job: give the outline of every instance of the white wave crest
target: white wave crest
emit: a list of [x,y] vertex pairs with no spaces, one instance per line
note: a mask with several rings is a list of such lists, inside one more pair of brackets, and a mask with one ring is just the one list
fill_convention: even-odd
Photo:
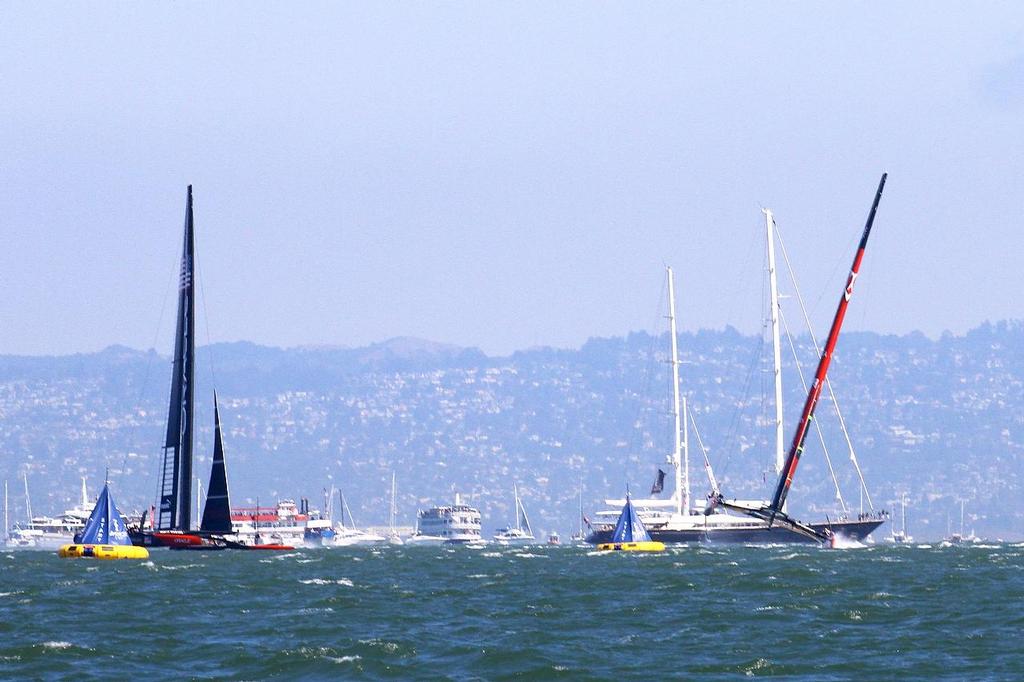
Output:
[[312,579],[304,579],[299,581],[300,583],[310,585],[308,584],[317,585],[341,585],[353,588],[354,584],[350,579],[345,578],[335,579],[328,579],[314,578]]

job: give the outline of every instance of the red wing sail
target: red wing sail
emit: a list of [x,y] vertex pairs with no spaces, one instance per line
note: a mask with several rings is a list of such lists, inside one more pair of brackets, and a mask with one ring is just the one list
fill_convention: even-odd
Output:
[[840,299],[827,341],[819,362],[814,380],[809,392],[770,507],[772,517],[781,512],[794,477],[819,397],[824,384],[830,363],[858,274],[886,180],[887,174],[882,174],[851,269],[846,286]]

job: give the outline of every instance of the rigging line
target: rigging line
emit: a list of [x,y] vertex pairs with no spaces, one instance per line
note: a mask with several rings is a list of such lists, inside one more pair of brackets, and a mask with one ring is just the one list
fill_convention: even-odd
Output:
[[217,389],[216,374],[215,372],[207,302],[206,301],[204,283],[205,278],[202,273],[200,255],[202,252],[199,242],[198,231],[193,230],[193,238],[195,245],[193,259],[194,265],[199,283],[201,305],[203,313],[203,317],[206,327],[208,364],[212,383],[215,392]]
[[[835,260],[832,270],[825,282],[830,282],[835,281],[837,273],[846,261],[847,256],[845,254],[853,250],[853,245],[857,242],[859,233],[854,233],[854,236],[850,237]],[[833,290],[832,286],[828,286],[822,288],[812,307],[816,311],[827,293]],[[793,280],[795,286],[795,277]]]
[[[639,393],[630,435],[630,450],[638,455],[643,449],[641,433],[650,430],[651,420],[649,415],[651,408],[647,405],[654,380],[654,368],[657,354],[655,349],[660,339],[661,316],[658,312],[663,309],[667,296],[667,285],[663,280],[656,309],[650,329],[654,330],[650,337],[646,355],[647,361],[644,366],[642,377],[642,385]],[[628,456],[623,462],[623,476],[628,480]]]
[[[735,320],[739,315],[739,308],[746,308],[746,304],[740,302],[744,301],[753,300],[752,293],[752,282],[750,277],[737,276],[732,273],[725,273],[726,281],[735,285],[726,290],[720,288],[719,294],[724,290],[727,296],[728,308],[722,308],[726,313],[723,320]],[[746,239],[747,247],[741,259],[732,261],[739,264],[739,273],[749,273],[753,271],[754,254],[760,241],[760,229],[755,229],[750,233],[755,235],[755,239]]]
[[708,454],[708,450],[705,446],[702,439],[694,416],[688,406],[687,415],[692,425],[696,439],[702,453],[705,465],[705,470],[709,480],[712,490],[712,494],[716,496],[720,494],[720,489],[711,464]]
[[[841,506],[844,514],[848,514],[848,509],[842,496],[840,486],[832,464],[831,458],[818,420],[811,420],[814,426],[824,453],[825,457],[835,488],[835,495]],[[797,372],[803,389],[806,393],[808,389],[793,339],[784,313],[781,306],[779,308],[779,317],[783,324],[796,365]]]
[[[152,371],[153,356],[147,352],[147,360],[142,383],[134,406],[134,411],[137,415],[141,408]],[[155,349],[156,344],[160,335],[163,317],[166,308],[167,294],[167,288],[165,287],[164,295],[158,319],[157,331],[150,345],[150,349]],[[128,442],[134,444],[138,428],[137,423],[134,418],[129,433]],[[127,449],[122,460],[120,471],[123,474],[127,465],[129,452]],[[172,270],[171,278],[173,281],[174,273]]]
[[[853,464],[858,477],[861,489],[868,501],[869,509],[873,511],[874,506],[855,452],[855,449],[830,380],[826,375],[825,384],[837,416],[848,448],[849,458]],[[811,338],[811,342],[816,354],[820,357],[820,350],[798,285],[788,255],[781,233],[776,224],[776,234],[797,298],[803,317]]]
[[722,468],[722,476],[726,475],[732,462],[732,454],[738,438],[739,422],[744,411],[744,404],[750,393],[750,388],[755,369],[760,362],[765,340],[761,334],[757,347],[752,355],[741,394],[741,398],[736,404],[726,435],[725,444],[726,460]]
[[[169,292],[173,287],[172,283],[176,281],[180,266],[180,258],[176,256],[173,260],[173,264],[168,278],[168,282],[165,286],[156,329],[150,348],[155,350],[158,340],[161,335],[163,321]],[[138,400],[136,404],[136,412],[141,405],[151,375],[153,359],[151,355],[148,360]],[[158,501],[160,497],[160,477],[155,472],[155,468],[149,466],[150,474],[144,488],[154,483],[154,478],[156,485],[156,493],[153,499]],[[134,443],[138,428],[133,422],[129,435],[129,442]],[[122,463],[121,472],[127,467],[128,452],[126,451]]]

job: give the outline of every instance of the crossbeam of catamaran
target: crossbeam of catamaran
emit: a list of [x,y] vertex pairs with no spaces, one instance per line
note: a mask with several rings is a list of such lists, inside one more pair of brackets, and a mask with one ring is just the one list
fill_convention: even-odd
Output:
[[876,191],[845,287],[840,298],[828,337],[820,357],[814,380],[809,391],[778,481],[772,501],[768,504],[755,507],[733,501],[728,501],[720,494],[713,500],[714,504],[767,521],[769,527],[776,525],[823,542],[830,542],[833,538],[831,531],[826,528],[817,529],[793,519],[784,509],[785,502],[792,484],[821,393],[824,387],[828,371],[865,252],[887,177],[883,172]]

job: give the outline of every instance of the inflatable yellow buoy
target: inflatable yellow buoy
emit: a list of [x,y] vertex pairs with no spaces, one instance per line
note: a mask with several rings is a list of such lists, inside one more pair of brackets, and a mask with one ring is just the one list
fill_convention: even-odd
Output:
[[602,551],[655,552],[665,551],[665,546],[663,542],[652,540],[632,503],[627,489],[626,501],[611,537],[611,542],[597,544],[597,550]]
[[665,550],[665,543],[658,541],[644,541],[640,542],[623,542],[603,543],[598,545],[597,549],[601,551],[622,551],[645,552],[659,552]]
[[63,558],[128,559],[145,559],[149,557],[149,551],[144,547],[132,546],[123,518],[117,509],[109,490],[109,484],[106,484],[98,499],[95,507],[80,534],[76,536],[76,544],[65,545],[59,548],[58,555]]
[[91,558],[111,560],[116,559],[145,559],[149,557],[149,551],[144,547],[139,547],[131,545],[100,545],[84,544],[82,545],[63,545],[58,551],[58,555],[63,558]]

